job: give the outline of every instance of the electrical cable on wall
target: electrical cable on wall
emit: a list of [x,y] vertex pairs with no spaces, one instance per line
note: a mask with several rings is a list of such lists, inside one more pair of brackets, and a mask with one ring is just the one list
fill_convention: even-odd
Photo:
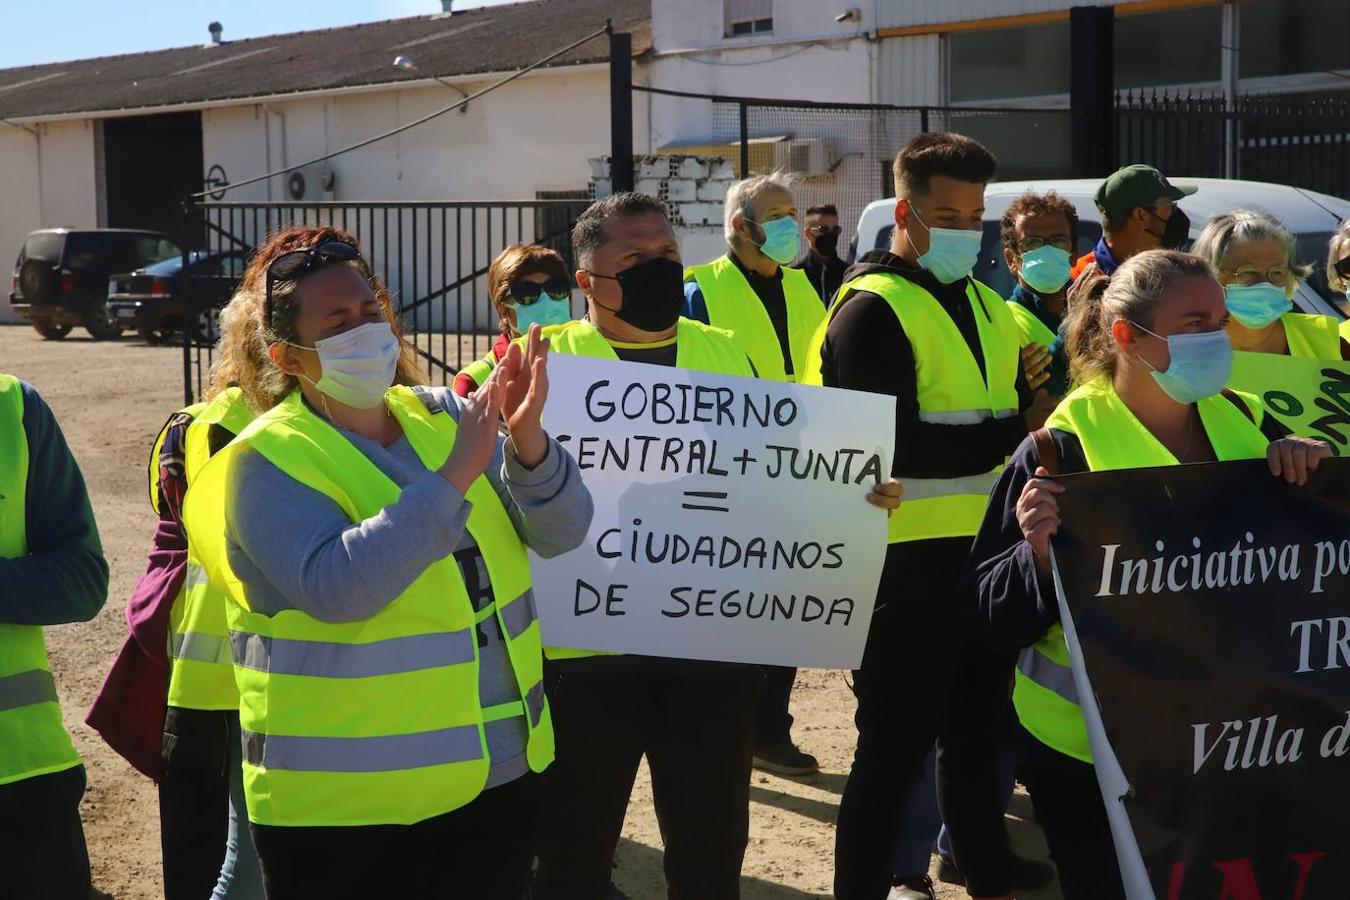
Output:
[[[612,26],[608,21],[605,26],[488,86],[448,106],[388,131],[312,159],[227,185],[212,187],[189,196],[189,201],[202,199],[293,172],[362,148],[394,136],[466,105],[471,101],[483,96],[548,63],[593,39],[612,32]],[[398,86],[396,81],[391,86]]]

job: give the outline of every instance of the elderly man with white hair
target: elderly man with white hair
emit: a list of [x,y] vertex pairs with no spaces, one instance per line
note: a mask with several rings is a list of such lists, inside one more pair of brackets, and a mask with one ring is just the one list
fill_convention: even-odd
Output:
[[[825,312],[818,295],[803,271],[787,267],[799,255],[801,234],[796,205],[787,177],[780,172],[750,177],[733,184],[726,196],[724,230],[729,252],[709,263],[688,268],[685,274],[685,317],[730,330],[749,356],[759,377],[794,382],[807,367],[805,356],[810,341]],[[783,775],[806,775],[819,770],[815,757],[798,749],[791,739],[790,697],[796,674],[795,668],[764,666],[764,681],[756,711],[754,766]]]
[[732,331],[746,350],[761,378],[795,381],[804,367],[807,344],[825,315],[819,297],[802,271],[786,267],[799,255],[801,235],[797,209],[787,176],[780,172],[746,178],[730,187],[726,198],[724,230],[729,252],[712,262],[686,269],[684,316]]

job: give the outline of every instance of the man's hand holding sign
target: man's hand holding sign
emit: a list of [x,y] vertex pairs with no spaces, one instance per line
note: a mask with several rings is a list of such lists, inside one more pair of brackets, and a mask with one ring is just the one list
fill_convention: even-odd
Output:
[[872,395],[610,361],[556,356],[549,358],[551,387],[544,423],[577,460],[597,505],[589,539],[576,551],[534,564],[544,638],[549,645],[699,659],[844,668],[855,666],[862,655],[886,544],[885,511],[900,505],[900,484],[889,478],[894,405]]

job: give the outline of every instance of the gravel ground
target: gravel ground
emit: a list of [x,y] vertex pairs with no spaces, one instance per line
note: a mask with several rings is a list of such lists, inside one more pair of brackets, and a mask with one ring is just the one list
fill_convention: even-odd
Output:
[[[0,327],[0,368],[35,384],[54,410],[88,482],[112,576],[108,605],[93,622],[48,629],[48,644],[67,722],[88,766],[89,786],[82,809],[94,872],[95,896],[128,900],[161,896],[156,796],[153,785],[110,751],[82,719],[124,636],[123,606],[144,566],[153,524],[145,486],[147,454],[153,437],[167,416],[182,405],[181,351],[133,342],[92,342],[80,330],[62,342],[43,341],[28,327]],[[834,822],[853,747],[853,701],[842,673],[803,671],[793,698],[797,742],[822,760],[822,773],[802,780],[754,773],[752,786],[751,835],[741,884],[745,900],[791,900],[830,896]],[[626,821],[614,880],[634,900],[654,900],[664,896],[658,829],[652,808],[650,784],[645,772],[640,775]],[[1025,820],[1030,806],[1019,792],[1008,820],[1017,847],[1027,854],[1045,855],[1039,832]],[[1054,900],[1060,895],[1054,891],[1019,894],[1020,900]],[[940,899],[964,898],[963,891],[941,885]]]

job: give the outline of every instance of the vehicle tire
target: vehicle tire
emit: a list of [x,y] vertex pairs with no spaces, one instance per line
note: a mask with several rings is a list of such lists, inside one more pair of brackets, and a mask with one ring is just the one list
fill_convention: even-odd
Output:
[[33,328],[45,339],[50,340],[58,340],[63,339],[71,332],[72,326],[65,324],[58,324],[45,320],[32,321]]
[[164,345],[168,342],[170,335],[170,331],[163,328],[141,328],[137,330],[138,335],[147,345],[156,346]]
[[105,303],[98,303],[90,308],[84,319],[85,328],[95,340],[118,340],[121,336],[123,327],[110,312]]
[[218,311],[215,307],[207,307],[198,311],[191,321],[190,327],[192,331],[191,336],[194,342],[214,344],[219,338]]
[[34,304],[51,304],[56,302],[59,285],[59,277],[53,264],[47,260],[37,259],[25,260],[20,270],[18,279],[20,291],[27,302]]

